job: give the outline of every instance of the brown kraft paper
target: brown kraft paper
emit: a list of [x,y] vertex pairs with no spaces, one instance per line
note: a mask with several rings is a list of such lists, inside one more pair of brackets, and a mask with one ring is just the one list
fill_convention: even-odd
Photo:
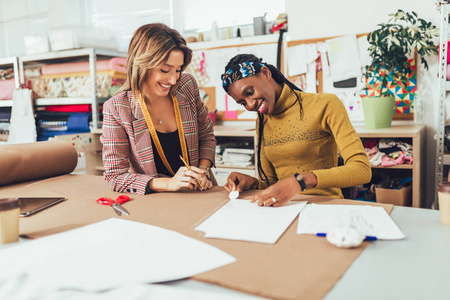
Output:
[[[131,200],[123,205],[130,213],[128,217],[123,214],[121,218],[158,226],[166,229],[173,230],[216,247],[237,258],[237,262],[195,276],[191,279],[217,284],[221,286],[272,299],[322,299],[332,288],[358,256],[370,242],[364,242],[361,247],[353,249],[343,249],[335,247],[322,238],[311,235],[300,235],[296,233],[298,217],[290,226],[277,242],[273,245],[251,242],[204,238],[202,232],[194,231],[195,227],[205,220],[228,201],[228,194],[219,186],[203,192],[156,193],[143,196],[130,194]],[[35,182],[0,188],[0,197],[35,196],[65,196],[68,200],[28,218],[20,218],[20,235],[36,238],[72,229],[117,216],[111,207],[97,204],[95,200],[100,197],[117,198],[120,194],[112,191],[102,177],[86,175],[65,175]],[[367,205],[365,202],[331,198],[327,197],[296,195],[293,200],[305,201],[309,203]],[[241,194],[240,199],[248,199],[258,191],[248,191]],[[371,205],[384,207],[389,214],[392,209],[392,205],[369,203]],[[127,254],[123,254],[121,258],[126,260]]]
[[3,145],[0,146],[0,186],[15,183],[32,180],[52,177],[69,173],[75,169],[77,162],[77,153],[75,148],[69,143],[65,141],[54,140],[49,141],[30,143]]

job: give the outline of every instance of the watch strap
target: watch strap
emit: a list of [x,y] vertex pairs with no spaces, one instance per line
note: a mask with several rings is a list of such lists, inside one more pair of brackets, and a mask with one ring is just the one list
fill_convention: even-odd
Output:
[[297,173],[294,176],[301,188],[301,191],[304,191],[306,189],[306,185],[303,178],[300,180],[297,179],[297,176],[301,174]]

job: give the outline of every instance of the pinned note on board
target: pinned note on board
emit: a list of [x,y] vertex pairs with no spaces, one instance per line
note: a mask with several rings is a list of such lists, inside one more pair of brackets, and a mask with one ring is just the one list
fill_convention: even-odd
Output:
[[229,100],[228,94],[225,94],[225,119],[237,119],[237,111],[235,110],[229,110],[229,104],[230,98]]

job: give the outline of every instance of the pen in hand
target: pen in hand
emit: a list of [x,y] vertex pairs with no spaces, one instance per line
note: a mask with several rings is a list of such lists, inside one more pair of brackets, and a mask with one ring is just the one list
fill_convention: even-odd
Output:
[[[192,170],[185,160],[184,160],[182,156],[181,155],[179,156],[182,161],[186,167],[187,167],[189,171],[193,171]],[[194,178],[198,184],[201,188],[203,191],[204,189],[204,188],[200,182],[194,177]]]

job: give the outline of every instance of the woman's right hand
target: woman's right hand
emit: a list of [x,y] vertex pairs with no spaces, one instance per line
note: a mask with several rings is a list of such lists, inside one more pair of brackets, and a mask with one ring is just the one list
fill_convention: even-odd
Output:
[[250,189],[256,189],[258,186],[258,180],[255,178],[251,176],[244,174],[236,172],[232,172],[227,179],[227,181],[225,185],[224,184],[224,188],[227,192],[231,192],[232,190],[236,190],[240,192]]
[[[199,181],[201,179],[199,173],[193,171],[189,171],[186,167],[180,167],[176,174],[173,177],[168,180],[167,185],[167,191],[178,191],[183,188],[186,188],[191,190],[195,190],[198,188],[198,184],[195,179],[196,177]],[[198,171],[204,173],[203,171],[199,169],[201,171]],[[196,167],[191,167],[194,168]]]

